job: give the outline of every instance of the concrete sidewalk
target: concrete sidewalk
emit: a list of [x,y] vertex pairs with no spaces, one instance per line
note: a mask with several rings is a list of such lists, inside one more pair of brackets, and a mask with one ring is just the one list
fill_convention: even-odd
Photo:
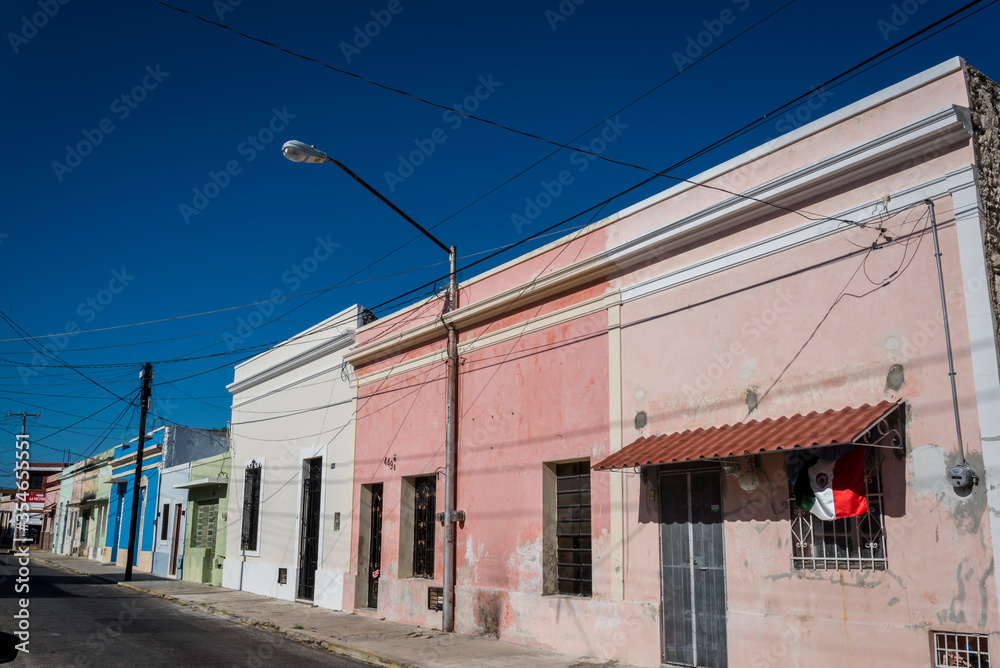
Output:
[[343,612],[338,612],[294,602],[290,602],[205,584],[166,579],[134,570],[132,582],[124,583],[124,568],[32,549],[31,558],[35,561],[60,569],[91,576],[190,606],[239,622],[256,626],[340,654],[382,666],[424,668],[466,666],[500,667],[519,666],[536,666],[540,668],[582,668],[588,666],[632,668],[626,664],[529,648],[489,638],[447,633]]

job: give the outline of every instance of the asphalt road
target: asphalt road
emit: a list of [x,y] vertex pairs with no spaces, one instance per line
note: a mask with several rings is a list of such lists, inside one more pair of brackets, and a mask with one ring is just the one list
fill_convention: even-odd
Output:
[[[371,665],[307,646],[280,636],[94,578],[46,567],[32,561],[27,583],[18,583],[17,562],[13,555],[0,555],[0,631],[13,632],[18,621],[15,616],[21,610],[20,599],[28,600],[29,653],[21,652],[10,668],[71,666],[78,667],[212,667],[331,666],[355,668]],[[15,591],[19,585],[28,584],[29,591]]]

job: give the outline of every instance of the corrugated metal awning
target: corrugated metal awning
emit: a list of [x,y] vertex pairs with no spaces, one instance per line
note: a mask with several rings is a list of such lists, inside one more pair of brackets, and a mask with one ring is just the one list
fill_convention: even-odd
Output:
[[594,465],[595,470],[626,468],[760,454],[761,453],[855,443],[900,404],[884,401],[875,405],[799,415],[692,430],[666,435],[640,438]]

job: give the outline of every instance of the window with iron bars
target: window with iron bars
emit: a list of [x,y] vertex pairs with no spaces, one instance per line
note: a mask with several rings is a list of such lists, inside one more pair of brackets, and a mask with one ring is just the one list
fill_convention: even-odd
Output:
[[962,667],[975,668],[990,668],[991,664],[987,635],[979,634],[967,634],[944,632],[933,632],[934,652],[934,668]]
[[556,478],[556,591],[561,594],[592,596],[592,571],[590,466],[588,461],[556,464],[555,470]]
[[261,489],[261,474],[262,468],[260,463],[254,461],[247,465],[245,472],[245,480],[241,532],[241,550],[256,551],[258,542],[260,495]]
[[809,512],[796,508],[793,490],[789,488],[789,506],[791,511],[792,565],[797,570],[886,570],[887,566],[883,510],[883,495],[881,483],[881,454],[875,447],[869,447],[866,458],[865,479],[868,513],[862,516],[823,521]]
[[414,494],[413,563],[413,577],[434,579],[436,486],[436,475],[417,477],[414,481]]

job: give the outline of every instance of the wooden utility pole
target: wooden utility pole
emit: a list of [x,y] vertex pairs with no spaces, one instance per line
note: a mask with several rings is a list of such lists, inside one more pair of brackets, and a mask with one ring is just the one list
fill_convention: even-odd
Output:
[[145,363],[143,368],[142,377],[143,384],[140,396],[140,428],[133,484],[131,516],[126,565],[125,570],[124,581],[131,581],[132,569],[136,546],[137,523],[139,510],[142,472],[143,448],[145,437],[145,428],[149,399],[151,391],[150,386],[153,375],[151,363]]
[[[11,543],[10,547],[14,548],[14,543],[17,538],[18,526],[18,520],[17,513],[22,504],[16,498],[18,492],[15,492],[15,498],[14,509],[11,520]],[[36,418],[40,418],[40,413],[31,414],[24,412],[13,412],[7,411],[7,417],[18,416],[22,416],[22,429],[19,436],[27,438],[26,420],[28,416]],[[22,478],[22,471],[25,476],[29,476],[25,469],[19,469],[15,468],[15,489],[20,490],[18,483]],[[21,446],[19,439],[17,439],[18,446],[15,450],[15,458]]]
[[13,412],[7,411],[7,417],[16,416],[22,416],[22,426],[21,435],[27,435],[26,425],[26,421],[27,417],[40,418],[40,413],[31,414],[23,412]]

